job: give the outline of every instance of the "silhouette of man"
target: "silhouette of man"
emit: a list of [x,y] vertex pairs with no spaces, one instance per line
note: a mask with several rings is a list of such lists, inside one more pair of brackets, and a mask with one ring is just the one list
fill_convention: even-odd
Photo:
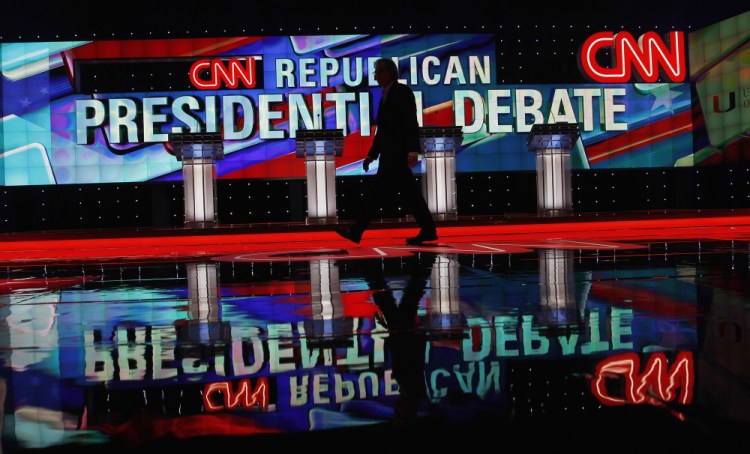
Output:
[[365,277],[369,288],[375,291],[372,296],[382,315],[380,322],[388,329],[389,335],[385,342],[386,349],[390,352],[393,375],[399,386],[399,395],[394,406],[394,422],[398,425],[406,425],[412,422],[417,415],[420,399],[427,398],[425,370],[426,333],[418,327],[417,312],[435,261],[435,254],[423,253],[421,257],[414,256],[409,259],[409,279],[403,290],[401,301],[397,302],[392,291],[388,286],[381,267],[377,263],[373,263]]
[[413,214],[420,229],[419,233],[414,237],[407,238],[406,243],[414,245],[438,239],[435,223],[419,188],[415,181],[411,168],[417,163],[420,149],[419,130],[414,93],[409,87],[398,82],[398,68],[392,59],[382,58],[375,61],[375,78],[383,92],[376,120],[377,127],[372,146],[363,162],[363,170],[368,171],[371,163],[378,158],[378,168],[375,180],[375,185],[370,187],[354,225],[350,228],[336,230],[340,235],[355,243],[359,243],[363,233],[371,221],[376,215],[376,211],[387,194],[394,199],[402,199]]

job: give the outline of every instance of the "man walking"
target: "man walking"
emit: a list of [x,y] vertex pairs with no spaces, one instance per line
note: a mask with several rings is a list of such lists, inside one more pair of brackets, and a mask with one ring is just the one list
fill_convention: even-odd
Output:
[[398,82],[398,68],[392,59],[380,58],[375,62],[375,78],[383,91],[376,122],[377,127],[372,146],[363,162],[364,171],[368,171],[371,163],[378,158],[378,168],[374,187],[370,188],[366,198],[360,208],[360,213],[352,228],[337,230],[340,235],[355,243],[359,243],[363,233],[375,215],[380,203],[387,195],[394,201],[400,196],[411,211],[420,229],[418,235],[406,239],[406,244],[417,245],[438,239],[436,227],[429,209],[415,180],[411,169],[417,162],[420,149],[419,132],[415,96],[409,87]]

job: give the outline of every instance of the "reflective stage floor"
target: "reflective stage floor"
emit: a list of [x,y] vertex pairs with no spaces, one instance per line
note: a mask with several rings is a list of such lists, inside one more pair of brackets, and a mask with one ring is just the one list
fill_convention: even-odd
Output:
[[534,218],[472,219],[440,223],[437,243],[416,247],[403,246],[403,238],[417,233],[412,223],[380,223],[358,245],[347,243],[326,226],[232,226],[227,228],[11,234],[0,237],[0,381],[2,452],[156,452],[182,448],[358,450],[398,450],[405,446],[445,449],[450,446],[485,449],[552,447],[695,447],[699,443],[732,446],[750,433],[750,292],[750,210],[576,216],[562,219]]

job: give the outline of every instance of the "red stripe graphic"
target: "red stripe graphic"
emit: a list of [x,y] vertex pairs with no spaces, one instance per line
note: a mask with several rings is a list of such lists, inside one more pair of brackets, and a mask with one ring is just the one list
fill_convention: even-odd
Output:
[[688,110],[677,115],[671,116],[617,136],[592,145],[586,145],[586,153],[591,164],[608,159],[633,150],[651,145],[658,142],[692,130],[692,112]]

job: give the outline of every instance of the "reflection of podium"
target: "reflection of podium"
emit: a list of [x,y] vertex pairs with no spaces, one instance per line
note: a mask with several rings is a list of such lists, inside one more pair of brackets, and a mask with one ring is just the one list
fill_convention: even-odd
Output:
[[310,260],[310,292],[312,317],[305,320],[303,324],[309,345],[319,347],[348,347],[351,343],[351,337],[353,326],[352,318],[346,318],[339,276],[339,269],[332,259]]
[[307,186],[308,210],[308,221],[323,223],[336,221],[335,170],[335,156],[342,156],[343,146],[343,129],[323,130],[297,130],[296,135],[296,157],[305,159]]
[[570,332],[578,332],[582,329],[584,313],[590,286],[590,279],[579,282],[575,280],[573,251],[560,249],[539,249],[539,262],[540,310],[534,317],[541,326],[540,331],[545,333]]
[[468,325],[465,315],[461,311],[459,288],[460,265],[456,257],[438,253],[432,266],[430,282],[430,305],[427,312],[427,327],[430,338],[451,339],[460,339],[465,338]]
[[219,272],[218,263],[212,262],[206,262],[202,263],[186,263],[188,291],[188,302],[189,320],[193,320],[205,322],[214,322],[220,319],[220,308],[219,301],[220,297],[219,282]]
[[578,124],[544,124],[534,124],[528,138],[528,150],[536,152],[537,193],[538,214],[552,216],[572,213],[571,171],[570,150],[579,137]]
[[215,262],[186,263],[187,282],[188,316],[186,320],[180,320],[175,323],[175,328],[178,344],[175,349],[176,358],[191,358],[195,360],[199,359],[205,362],[211,362],[214,356],[225,354],[220,352],[231,342],[231,328],[229,323],[221,320],[219,264]]
[[455,166],[455,155],[462,142],[462,136],[461,127],[423,127],[419,130],[420,142],[426,166],[422,182],[423,193],[429,209],[435,219],[448,219],[457,217]]
[[187,133],[185,134],[173,134],[170,138],[177,160],[182,162],[184,188],[185,222],[187,226],[203,227],[213,225],[217,222],[216,207],[216,172],[215,161],[224,158],[223,140],[221,133]]

